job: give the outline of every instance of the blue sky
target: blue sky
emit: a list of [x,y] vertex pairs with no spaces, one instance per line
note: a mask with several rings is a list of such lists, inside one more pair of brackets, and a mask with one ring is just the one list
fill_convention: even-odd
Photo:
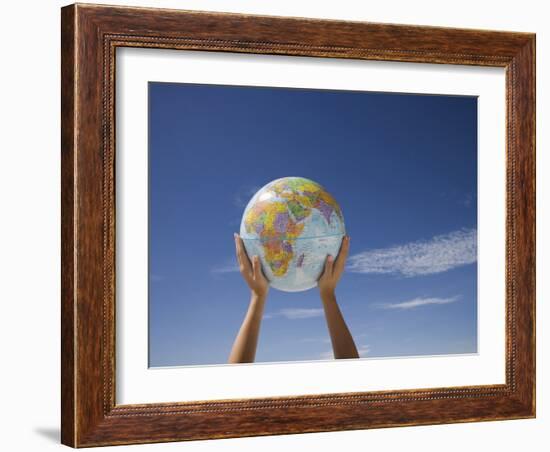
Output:
[[[477,233],[477,98],[467,97],[159,83],[149,83],[149,366],[197,365],[225,363],[249,302],[249,291],[235,266],[233,232],[237,232],[245,205],[256,190],[270,181],[285,176],[302,176],[320,183],[336,198],[342,209],[352,244],[347,269],[337,289],[337,299],[362,357],[391,357],[417,355],[466,353],[477,352]],[[317,289],[296,293],[270,291],[261,328],[256,362],[327,359],[331,357],[331,347]]]

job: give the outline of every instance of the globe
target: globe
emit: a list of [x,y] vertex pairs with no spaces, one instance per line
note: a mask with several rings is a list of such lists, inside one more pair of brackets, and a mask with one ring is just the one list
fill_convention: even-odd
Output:
[[337,256],[345,233],[344,219],[340,207],[333,197],[318,183],[302,177],[284,177],[268,183],[253,196],[246,207],[241,221],[240,234],[249,258],[258,254],[265,275],[273,288],[288,292],[296,292],[308,290],[316,286],[328,255]]

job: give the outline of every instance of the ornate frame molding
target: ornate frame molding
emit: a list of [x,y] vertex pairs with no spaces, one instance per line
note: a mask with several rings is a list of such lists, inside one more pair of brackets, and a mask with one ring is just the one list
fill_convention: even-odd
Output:
[[[86,5],[77,4],[62,8],[62,442],[73,447],[367,428],[534,417],[535,413],[535,36],[531,34],[287,18]],[[115,133],[115,71],[117,47],[141,47],[378,60],[505,67],[506,75],[507,134],[506,233],[506,384],[498,385],[251,399],[136,405],[115,405]]]

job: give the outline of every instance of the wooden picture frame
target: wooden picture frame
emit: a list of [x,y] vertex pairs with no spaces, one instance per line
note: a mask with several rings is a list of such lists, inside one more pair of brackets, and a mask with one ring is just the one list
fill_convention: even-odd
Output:
[[[62,343],[61,348],[62,422],[61,437],[64,444],[75,447],[188,440],[492,420],[530,418],[535,416],[535,34],[259,16],[76,4],[62,8]],[[499,385],[350,393],[201,402],[180,402],[138,405],[115,404],[115,121],[114,90],[117,47],[139,47],[338,58],[503,67],[506,71],[506,384]]]

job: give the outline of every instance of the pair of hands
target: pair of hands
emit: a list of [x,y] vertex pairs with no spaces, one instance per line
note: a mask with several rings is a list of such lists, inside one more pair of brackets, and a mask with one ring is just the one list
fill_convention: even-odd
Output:
[[[263,312],[269,288],[269,283],[263,274],[260,261],[258,256],[248,257],[241,238],[235,233],[236,252],[240,271],[251,291],[251,300],[246,314],[233,345],[228,362],[233,363],[254,362]],[[318,285],[333,349],[334,358],[341,359],[358,358],[359,356],[356,345],[343,317],[336,300],[335,289],[344,270],[349,250],[349,237],[345,236],[337,257],[327,256],[323,272],[318,281]]]
[[[235,234],[236,253],[240,272],[250,289],[253,296],[260,298],[265,299],[269,290],[269,283],[263,273],[260,260],[258,256],[253,256],[251,261],[247,254],[242,240],[238,234]],[[326,260],[323,272],[318,281],[318,285],[321,296],[332,296],[344,270],[346,261],[349,251],[349,246],[350,240],[349,236],[344,236],[338,256],[335,258],[329,255]]]

